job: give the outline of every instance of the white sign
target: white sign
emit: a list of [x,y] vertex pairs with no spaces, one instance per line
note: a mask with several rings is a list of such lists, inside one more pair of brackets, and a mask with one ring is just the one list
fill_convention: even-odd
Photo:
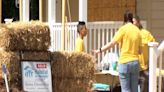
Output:
[[22,63],[21,61],[22,69],[22,73],[23,87],[24,91],[31,92],[52,92],[52,85],[51,70],[50,62],[38,62],[32,61],[34,62],[29,61],[31,62],[27,61],[23,61]]

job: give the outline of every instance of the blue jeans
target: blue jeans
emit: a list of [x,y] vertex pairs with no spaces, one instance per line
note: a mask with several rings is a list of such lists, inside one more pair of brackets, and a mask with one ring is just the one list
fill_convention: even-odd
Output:
[[138,84],[139,70],[139,64],[138,60],[134,60],[136,61],[132,61],[124,64],[119,64],[118,67],[119,76],[121,87],[122,92],[138,92]]

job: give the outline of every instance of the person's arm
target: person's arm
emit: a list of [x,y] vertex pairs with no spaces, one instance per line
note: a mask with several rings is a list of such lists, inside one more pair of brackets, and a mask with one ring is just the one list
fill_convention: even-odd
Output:
[[147,39],[148,37],[148,41],[151,42],[155,42],[155,39],[151,33],[149,33]]
[[142,46],[139,46],[139,54],[142,54]]
[[121,30],[121,27],[116,33],[112,41],[108,43],[104,46],[96,50],[92,50],[93,52],[97,54],[98,53],[104,52],[105,51],[111,48],[116,44],[120,42],[124,34],[124,30]]
[[139,49],[138,53],[141,54],[142,54],[143,50],[142,52],[142,38],[140,33],[139,42]]
[[111,48],[116,44],[117,44],[117,42],[113,40],[112,41],[108,43],[102,47],[96,50],[93,50],[93,52],[97,54],[98,53],[104,52],[105,51]]

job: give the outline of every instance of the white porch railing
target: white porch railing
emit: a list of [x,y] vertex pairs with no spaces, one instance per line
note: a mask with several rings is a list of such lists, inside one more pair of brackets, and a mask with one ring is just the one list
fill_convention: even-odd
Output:
[[[93,54],[91,52],[91,50],[99,48],[104,45],[112,39],[115,33],[122,24],[122,22],[88,22],[87,24],[88,32],[87,36],[85,38],[85,45],[87,53]],[[75,47],[75,42],[78,35],[77,32],[77,22],[72,22],[74,23],[68,23],[66,24],[65,33],[65,50],[68,51],[74,51]],[[59,51],[61,46],[61,23],[54,23],[56,24],[49,25],[51,32],[51,46],[50,51]],[[110,52],[118,53],[118,49],[116,45],[115,47],[111,49]],[[98,56],[98,61],[102,60],[101,59],[101,57],[99,54]],[[107,52],[101,54],[104,56],[104,54],[110,51],[105,51]]]
[[[110,41],[110,40],[113,36],[116,30],[118,29],[119,25],[121,25],[121,22],[116,23],[114,22],[90,22],[87,24],[88,32],[87,37],[84,38],[86,38],[85,40],[86,44],[85,42],[87,52],[90,53],[90,50],[94,49],[92,48],[96,48],[100,47],[100,46],[105,44],[104,40],[105,42]],[[77,22],[73,22],[75,23],[68,23],[66,24],[65,33],[65,50],[69,51],[73,51],[75,47],[75,42],[78,35],[76,29],[77,29],[76,25],[77,27]],[[50,25],[51,35],[51,51],[56,51],[60,50],[61,45],[60,43],[61,39],[60,41],[61,35],[61,23],[56,23],[52,25]],[[99,40],[99,45],[97,45],[98,43]],[[105,36],[106,38],[103,37]],[[108,37],[111,36],[110,38]],[[92,43],[94,44],[89,44]],[[97,38],[98,37],[100,38]]]
[[[123,23],[121,22],[89,22],[87,26],[89,31],[86,40],[87,38],[87,52],[91,54],[92,54],[91,50],[100,48],[101,47],[107,43],[111,41],[114,35],[118,29]],[[110,52],[113,53],[118,54],[119,50],[118,52],[118,48],[116,45],[115,47],[110,49],[110,50],[107,51],[102,53],[103,54],[94,55],[97,59],[98,63],[97,61],[97,67],[98,69],[102,69],[102,67],[100,63],[105,54]]]
[[[106,44],[107,42],[111,41],[115,33],[118,29],[123,23],[119,21],[113,22],[115,21],[110,21],[106,22],[89,22],[87,23],[88,33],[86,37],[85,38],[85,45],[87,53],[93,54],[91,52],[91,50],[99,48]],[[65,27],[65,50],[68,51],[74,51],[75,47],[75,42],[78,35],[77,32],[77,22],[70,22],[72,23],[67,23]],[[51,44],[50,51],[59,51],[61,46],[61,23],[57,23],[49,25],[51,34]],[[101,54],[101,56],[99,55],[96,56],[98,60],[98,63],[100,63],[101,59],[106,53],[110,52],[114,53],[118,53],[119,52],[117,46],[114,46],[116,47],[110,49],[110,51],[107,51]],[[142,21],[143,26],[146,27],[146,22],[144,21]]]
[[[164,75],[161,74],[162,70],[162,53],[164,50],[164,40],[160,45],[158,48],[158,43],[154,42],[149,43],[149,47],[150,45],[149,49],[150,53],[149,51],[149,92],[161,92],[162,88],[162,77],[164,77]],[[157,62],[159,65],[158,70],[157,67]],[[158,83],[156,82],[158,81]],[[157,79],[158,77],[158,80]]]
[[[77,30],[76,32],[77,28],[77,23],[75,22],[71,22],[73,23],[68,23],[66,24],[65,33],[65,50],[69,51],[73,51],[75,47],[75,41],[77,37]],[[51,44],[50,51],[59,51],[61,48],[61,25],[62,27],[61,23],[54,23],[56,24],[49,25],[50,29],[51,40]]]

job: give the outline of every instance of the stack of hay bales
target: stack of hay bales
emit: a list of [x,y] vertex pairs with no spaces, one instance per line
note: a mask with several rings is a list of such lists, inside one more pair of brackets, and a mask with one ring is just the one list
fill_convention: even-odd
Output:
[[[19,87],[21,87],[21,65],[20,61],[23,60],[45,60],[49,59],[50,55],[50,54],[48,51],[48,49],[50,45],[50,31],[48,26],[38,21],[32,21],[30,22],[16,22],[9,24],[5,24],[0,26],[0,71],[1,70],[1,63],[2,64],[6,64],[7,70],[8,72],[9,82],[11,86],[13,84]],[[2,71],[1,71],[0,72],[1,75],[2,73]]]
[[18,22],[5,25],[3,27],[0,32],[0,47],[6,50],[18,51],[19,50],[26,50],[47,51],[50,45],[50,34],[49,27],[44,24],[40,22],[36,22],[32,21],[33,22]]
[[94,65],[95,60],[91,55],[84,53],[68,52],[55,52],[53,53],[52,54],[52,59],[51,64],[52,68],[53,84],[54,88],[52,89],[56,92],[88,92],[91,87],[90,81],[94,79]]
[[[2,64],[6,64],[7,68],[10,87],[14,86],[17,88],[22,89],[21,70],[21,61],[31,60],[35,61],[36,60],[44,61],[52,59],[51,60],[53,89],[53,92],[88,92],[91,87],[90,81],[94,79],[94,66],[95,59],[90,55],[85,53],[67,52],[55,52],[49,53],[48,49],[50,45],[50,31],[47,25],[44,24],[40,22],[33,21],[31,22],[17,22],[5,25],[1,25],[0,28],[0,65]],[[3,72],[1,71],[0,75]],[[1,65],[0,68],[2,68]]]

